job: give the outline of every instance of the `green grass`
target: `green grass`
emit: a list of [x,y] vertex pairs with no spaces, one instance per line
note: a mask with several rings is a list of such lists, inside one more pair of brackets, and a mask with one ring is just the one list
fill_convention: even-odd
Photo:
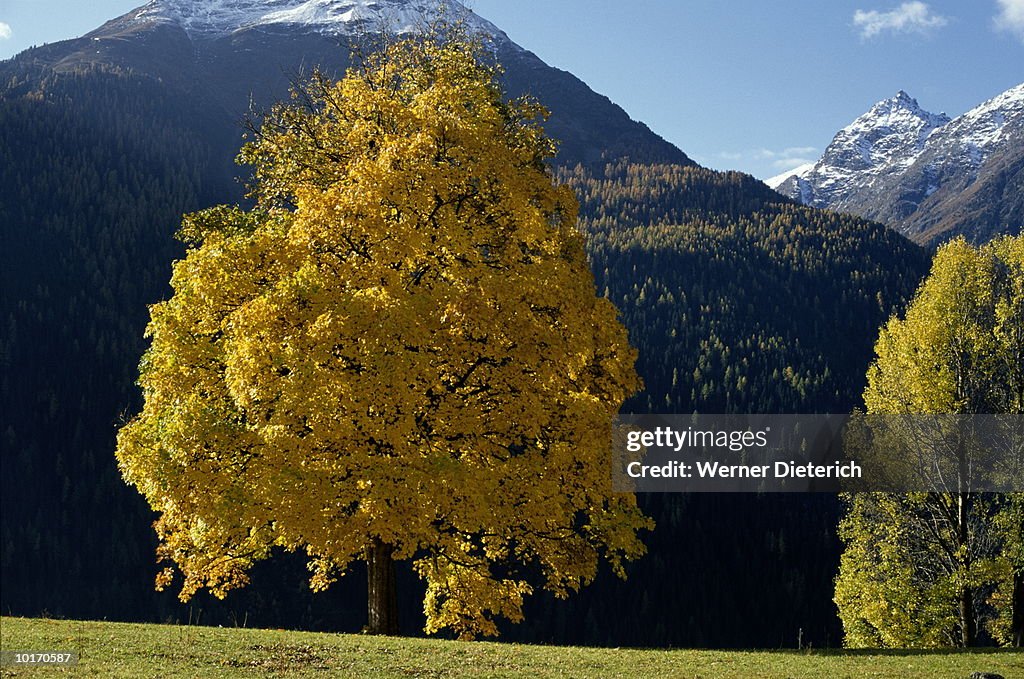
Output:
[[266,630],[11,618],[0,618],[0,644],[4,650],[79,651],[80,663],[72,668],[1,668],[2,677],[30,677],[55,675],[139,678],[288,676],[298,677],[598,677],[773,678],[824,677],[828,679],[918,678],[966,678],[974,671],[998,672],[1008,679],[1024,679],[1024,652],[986,650],[975,652],[845,652],[650,650],[538,646],[498,643],[460,642]]

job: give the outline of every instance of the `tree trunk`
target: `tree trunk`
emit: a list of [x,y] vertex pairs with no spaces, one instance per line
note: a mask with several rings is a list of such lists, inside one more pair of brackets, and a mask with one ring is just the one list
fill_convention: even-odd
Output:
[[1016,647],[1024,647],[1024,571],[1020,570],[1015,570],[1013,578],[1011,632],[1011,644]]
[[976,627],[974,615],[973,596],[973,588],[965,588],[960,595],[960,612],[962,636],[962,647],[973,647],[976,642]]
[[[976,642],[976,626],[974,613],[973,588],[965,586],[960,593],[959,607],[962,638],[962,647],[973,647]],[[968,509],[969,499],[967,493],[959,493],[958,498],[958,547],[965,548],[966,557],[961,566],[965,573],[969,571],[971,558],[968,542]]]
[[381,635],[399,635],[395,570],[392,557],[393,547],[383,542],[378,538],[374,538],[372,543],[367,547],[366,556],[368,575],[368,623],[365,631],[370,634]]

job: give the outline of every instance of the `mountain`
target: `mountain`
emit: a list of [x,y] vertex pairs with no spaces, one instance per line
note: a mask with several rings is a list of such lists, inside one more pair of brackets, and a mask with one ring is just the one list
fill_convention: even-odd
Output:
[[515,97],[528,92],[551,108],[548,133],[560,142],[560,163],[601,163],[603,158],[629,157],[640,162],[691,163],[686,155],[571,74],[547,65],[537,56],[512,42],[504,32],[455,1],[447,3],[442,17],[434,0],[153,0],[81,37],[26,51],[0,66],[5,79],[42,69],[60,73],[83,72],[95,69],[155,78],[186,99],[203,101],[209,115],[219,114],[222,119],[215,134],[237,146],[241,137],[237,122],[249,112],[251,103],[261,107],[286,98],[291,81],[318,66],[329,75],[339,75],[349,66],[352,47],[371,41],[381,30],[408,33],[437,20],[462,21],[470,32],[485,35],[489,46],[505,69],[504,86]]
[[164,24],[174,25],[183,29],[192,37],[220,37],[241,32],[258,26],[300,30],[328,35],[353,35],[373,32],[383,28],[397,34],[415,32],[434,14],[448,21],[461,20],[472,30],[483,30],[502,43],[510,42],[504,33],[460,4],[446,5],[420,0],[155,0],[109,23],[96,33],[101,35],[108,26],[120,30]]
[[[883,183],[906,170],[923,148],[925,141],[934,130],[950,121],[944,114],[935,115],[923,110],[916,101],[901,90],[893,97],[877,103],[866,113],[837,133],[818,162],[768,180],[768,184],[808,205],[825,208],[840,204],[850,193]],[[791,185],[800,191],[792,194],[786,191]],[[791,179],[791,184],[781,185]]]
[[[171,591],[154,593],[153,515],[140,496],[121,480],[113,455],[117,426],[141,406],[136,380],[148,305],[169,295],[170,262],[183,254],[173,235],[184,212],[244,199],[232,160],[242,139],[237,122],[253,99],[261,106],[285,96],[290,75],[318,64],[335,74],[345,67],[350,44],[390,15],[398,31],[419,23],[417,2],[254,0],[158,0],[111,21],[83,37],[30,50],[0,65],[0,387],[0,529],[0,607],[5,613],[124,620],[201,620],[206,623],[355,631],[365,622],[359,568],[324,594],[310,594],[303,559],[285,554],[254,569],[251,585],[221,601],[203,594],[184,607]],[[747,175],[702,169],[609,100],[488,28],[510,94],[530,93],[553,110],[547,129],[563,143],[552,174],[576,192],[596,284],[622,310],[646,388],[628,404],[636,412],[842,412],[857,404],[878,326],[908,300],[928,265],[925,251],[878,223],[797,204]],[[830,588],[839,557],[835,496],[657,496],[640,498],[659,526],[625,584],[608,573],[565,603],[543,594],[532,598],[526,624],[503,627],[504,638],[580,644],[774,647],[795,644],[798,628],[806,641],[824,647],[840,637]],[[422,582],[409,570],[399,573],[407,633],[422,613]],[[680,574],[700,587],[680,586]]]
[[1024,83],[1004,92],[952,120],[943,114],[930,114],[904,92],[879,103],[838,133],[817,162],[774,177],[765,182],[783,194],[811,206],[844,211],[883,222],[919,243],[937,243],[961,234],[975,242],[984,242],[1002,233],[1019,233],[1024,219],[1024,173]]

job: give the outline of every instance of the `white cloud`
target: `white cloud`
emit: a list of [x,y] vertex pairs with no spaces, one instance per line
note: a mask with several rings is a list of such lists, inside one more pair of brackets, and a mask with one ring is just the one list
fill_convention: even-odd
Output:
[[744,158],[748,158],[759,161],[771,161],[785,157],[790,157],[796,155],[806,155],[813,154],[817,151],[816,147],[808,146],[802,147],[790,147],[779,150],[773,150],[765,148],[761,148],[740,152],[721,151],[717,155],[721,158],[734,160]]
[[[856,10],[853,17],[854,26],[858,28],[863,39],[871,38],[885,31],[890,31],[894,33],[926,33],[934,29],[940,28],[948,23],[948,19],[942,15],[933,14],[931,9],[925,2],[915,1],[905,2],[895,9],[885,12],[874,10]],[[1019,0],[1012,0],[1018,5]]]
[[720,163],[711,162],[717,165],[751,167],[749,166],[770,167],[776,171],[785,171],[817,160],[818,148],[810,146],[792,147],[776,150],[764,148],[752,149],[743,152],[723,151],[716,153],[715,157]]
[[770,163],[773,168],[780,170],[789,169],[816,160],[816,148],[808,145],[803,147],[790,147],[779,150],[774,150],[763,148],[752,151],[746,155],[755,161],[762,163]]
[[764,160],[770,160],[773,168],[777,170],[787,170],[805,164],[814,162],[817,160],[815,147],[791,147],[775,152],[763,149],[762,150]]
[[772,162],[772,166],[775,170],[784,171],[790,170],[805,165],[815,163],[818,159],[815,157],[809,157],[791,156],[777,159]]
[[6,23],[0,21],[0,39],[8,39],[11,37],[12,33],[11,27]]
[[1013,33],[1024,42],[1024,0],[997,0],[1000,11],[995,18],[995,24],[998,29],[1007,31]]

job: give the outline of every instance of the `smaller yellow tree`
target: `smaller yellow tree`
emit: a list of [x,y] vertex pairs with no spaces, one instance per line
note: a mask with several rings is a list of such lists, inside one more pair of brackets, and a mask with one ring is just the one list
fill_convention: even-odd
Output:
[[[541,573],[544,587],[563,597],[593,579],[602,554],[621,576],[624,562],[644,552],[636,531],[650,526],[631,496],[611,492],[611,421],[624,399],[638,388],[633,349],[610,301],[596,296],[570,190],[555,186],[544,161],[555,152],[538,123],[543,110],[526,101],[508,103],[473,42],[409,39],[390,45],[335,83],[316,76],[295,104],[275,107],[240,158],[255,166],[254,210],[220,207],[186,217],[181,233],[192,246],[172,272],[173,298],[151,307],[150,346],[140,367],[145,409],[119,432],[117,455],[124,475],[158,511],[159,556],[176,564],[184,576],[182,599],[205,587],[220,596],[246,582],[246,570],[277,547],[309,553],[313,588],[325,588],[358,558],[369,564],[369,632],[397,633],[393,560],[410,560],[427,583],[426,632],[450,628],[465,636],[496,634],[495,615],[519,621],[523,597],[533,590],[525,572]],[[157,584],[170,583],[170,568]]]
[[[864,493],[847,496],[848,512],[839,527],[845,546],[834,593],[849,645],[902,647],[975,646],[981,629],[988,629],[998,640],[1019,642],[1024,609],[1024,554],[1021,550],[1021,497],[967,492],[929,492],[902,494]],[[864,397],[867,413],[904,415],[1024,413],[1024,237],[1006,237],[978,249],[959,239],[942,247],[904,318],[893,317],[881,330]]]

